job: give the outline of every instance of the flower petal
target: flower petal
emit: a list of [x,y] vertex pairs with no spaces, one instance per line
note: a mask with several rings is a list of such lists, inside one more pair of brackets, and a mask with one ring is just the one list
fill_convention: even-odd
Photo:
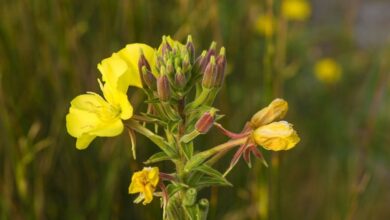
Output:
[[82,150],[88,147],[90,143],[94,140],[96,136],[85,134],[83,135],[78,138],[77,139],[76,144],[76,148],[80,150]]
[[127,63],[128,67],[128,69],[125,75],[123,80],[127,82],[130,86],[135,86],[141,88],[142,88],[141,76],[138,69],[138,63],[140,55],[140,50],[142,50],[145,56],[151,67],[152,71],[152,73],[156,75],[157,77],[157,72],[155,66],[155,52],[153,48],[145,44],[135,43],[134,44],[130,44],[126,45],[126,47],[118,52],[118,55]]

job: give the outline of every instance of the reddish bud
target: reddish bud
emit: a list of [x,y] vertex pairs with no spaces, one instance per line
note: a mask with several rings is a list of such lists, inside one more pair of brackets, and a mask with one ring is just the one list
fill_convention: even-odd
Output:
[[217,83],[218,77],[216,61],[214,56],[213,55],[210,59],[210,61],[207,65],[205,69],[202,81],[202,86],[206,88],[213,88],[218,86]]
[[196,123],[195,126],[195,128],[199,133],[204,134],[208,132],[213,125],[215,117],[214,119],[214,115],[215,116],[214,112],[210,111],[203,114]]
[[157,80],[157,90],[158,96],[160,100],[160,101],[165,102],[169,100],[170,98],[171,93],[170,88],[169,81],[167,75],[163,74],[165,75],[160,76]]
[[146,66],[143,66],[142,69],[142,78],[145,85],[151,89],[154,90],[156,89],[156,79],[154,75],[152,74],[150,70],[148,70]]

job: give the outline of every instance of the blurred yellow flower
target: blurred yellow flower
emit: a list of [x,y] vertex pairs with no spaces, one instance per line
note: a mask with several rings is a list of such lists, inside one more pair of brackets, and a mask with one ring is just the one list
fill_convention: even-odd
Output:
[[111,57],[105,59],[100,63],[98,64],[98,68],[102,75],[103,81],[107,83],[112,87],[117,89],[122,92],[126,93],[129,86],[134,86],[142,88],[141,76],[138,69],[138,63],[140,56],[141,49],[144,54],[151,67],[153,73],[156,74],[155,63],[155,50],[146,44],[135,43],[133,44],[129,44],[118,52],[113,54]]
[[311,13],[311,8],[309,4],[306,0],[283,0],[282,2],[281,11],[282,9],[282,14],[289,20],[303,21],[309,18],[309,17]]
[[135,172],[132,177],[131,183],[128,190],[129,194],[131,194],[140,193],[139,197],[135,200],[135,202],[139,202],[143,200],[143,205],[145,205],[149,203],[153,200],[153,194],[159,181],[159,171],[158,167],[146,167],[141,171]]
[[340,79],[341,78],[342,70],[338,63],[333,59],[331,58],[324,58],[318,61],[317,61],[314,68],[317,79],[324,83],[328,84],[332,84],[337,83]]
[[71,106],[66,117],[66,125],[68,133],[77,139],[76,144],[76,148],[81,149],[86,149],[96,136],[107,137],[117,136],[122,133],[124,127],[122,121],[130,118],[133,114],[133,109],[128,99],[126,94],[118,90],[114,89],[108,84],[103,85],[99,82],[105,99],[95,93],[89,93],[78,96],[71,101]]
[[274,122],[267,125],[262,126],[256,129],[253,134],[254,139],[257,144],[263,147],[268,150],[278,151],[283,150],[288,150],[294,147],[300,140],[296,132],[292,127],[292,125],[285,121],[280,121],[278,122]]
[[274,100],[266,107],[257,112],[251,119],[251,121],[252,127],[256,128],[265,124],[268,124],[275,120],[280,119],[282,119],[286,114],[288,110],[288,104],[285,100],[278,98]]
[[267,15],[260,15],[257,19],[255,23],[255,27],[256,31],[263,35],[268,37],[273,35],[275,26],[275,23],[272,17]]

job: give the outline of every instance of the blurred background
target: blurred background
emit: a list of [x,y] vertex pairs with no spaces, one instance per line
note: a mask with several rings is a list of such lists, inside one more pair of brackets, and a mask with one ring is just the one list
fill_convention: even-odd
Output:
[[[235,188],[214,188],[203,192],[210,200],[210,219],[390,219],[390,98],[389,94],[390,60],[390,2],[385,0],[243,0],[166,0],[156,1],[134,0],[86,0],[82,1],[62,0],[53,1],[37,0],[0,0],[0,219],[160,219],[161,211],[157,200],[147,206],[132,204],[134,196],[126,194],[132,172],[142,167],[142,161],[158,150],[155,146],[139,136],[137,162],[131,158],[130,143],[127,134],[111,139],[97,138],[87,150],[80,151],[75,148],[75,140],[66,133],[65,116],[72,98],[87,91],[98,91],[96,80],[100,75],[96,64],[129,43],[142,42],[158,47],[162,35],[169,35],[184,42],[188,34],[192,34],[198,54],[214,40],[227,48],[228,75],[215,106],[227,116],[220,122],[231,130],[238,131],[253,114],[277,96],[287,100],[291,108],[286,119],[293,124],[301,137],[301,142],[292,151],[277,153],[264,152],[270,167],[266,168],[257,160],[250,170],[242,160],[228,177]],[[203,149],[227,140],[221,135],[205,135],[197,144]],[[131,101],[136,110],[142,107],[143,94],[131,91]],[[216,164],[220,170],[225,170],[232,155],[228,154],[227,159]],[[169,173],[170,166],[162,163],[161,169]]]

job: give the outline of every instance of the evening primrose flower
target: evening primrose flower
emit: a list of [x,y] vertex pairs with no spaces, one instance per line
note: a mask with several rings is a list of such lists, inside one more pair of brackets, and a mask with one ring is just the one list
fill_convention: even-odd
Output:
[[267,125],[262,126],[256,129],[253,134],[254,139],[257,144],[263,147],[268,150],[278,151],[283,150],[288,150],[294,147],[300,140],[296,132],[292,127],[292,125],[285,121],[280,121],[278,122],[274,122]]
[[138,68],[138,62],[142,51],[146,59],[151,67],[152,73],[156,76],[157,74],[155,66],[155,50],[146,44],[135,43],[133,44],[129,44],[118,52],[117,53],[113,53],[111,57],[105,59],[100,63],[98,64],[98,68],[102,75],[103,81],[109,84],[113,88],[115,88],[122,92],[126,93],[129,86],[133,86],[137,87],[142,88],[141,75]]
[[66,125],[68,133],[77,139],[76,144],[76,149],[86,149],[96,136],[107,137],[111,137],[116,136],[122,133],[124,126],[122,121],[131,118],[133,114],[133,109],[125,93],[113,88],[108,84],[103,85],[99,82],[104,98],[97,94],[92,92],[78,96],[71,101],[69,112],[66,117]]
[[284,0],[281,7],[282,13],[288,20],[302,21],[307,20],[311,13],[311,9],[309,3],[305,0]]
[[264,15],[260,15],[257,19],[255,23],[255,29],[261,34],[268,37],[272,36],[274,32],[275,26],[275,22],[272,16]]
[[316,62],[314,69],[315,73],[315,74],[318,80],[324,83],[329,84],[333,84],[337,83],[340,79],[341,78],[342,70],[338,63],[333,59],[331,58],[324,58]]
[[296,132],[292,127],[292,125],[285,121],[273,122],[273,121],[282,119],[286,114],[288,110],[288,103],[284,100],[278,98],[274,100],[266,107],[257,112],[250,120],[250,124],[253,130],[252,135],[254,142],[258,145],[263,147],[268,150],[278,151],[281,150],[287,150],[293,148],[300,140]]
[[143,205],[145,205],[149,203],[153,200],[153,194],[159,181],[159,168],[157,167],[146,167],[141,171],[135,172],[132,177],[131,183],[128,189],[129,194],[141,193],[135,201],[137,203],[143,200]]
[[286,114],[288,110],[288,104],[285,100],[278,98],[274,100],[267,106],[259,111],[252,117],[250,123],[251,121],[252,127],[256,128],[262,125],[267,124],[273,121],[278,119],[282,119]]

